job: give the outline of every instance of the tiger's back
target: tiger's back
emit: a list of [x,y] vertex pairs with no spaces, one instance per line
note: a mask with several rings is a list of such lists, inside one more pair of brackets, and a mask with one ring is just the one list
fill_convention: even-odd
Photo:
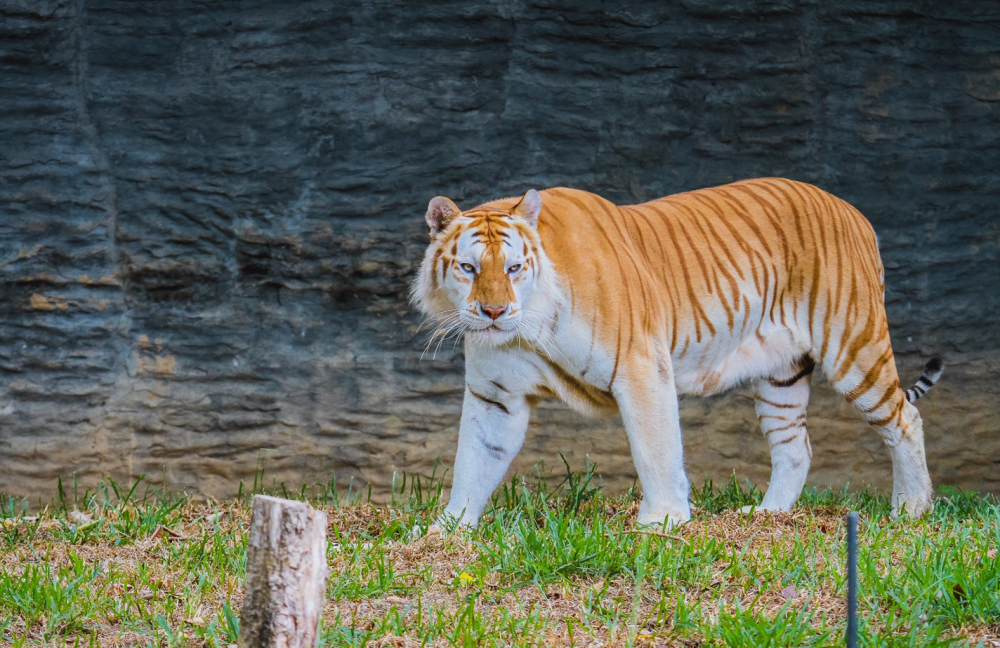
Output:
[[883,273],[874,232],[865,218],[847,203],[809,184],[769,177],[674,195],[638,205],[617,206],[593,194],[565,188],[545,190],[539,231],[544,246],[568,287],[573,310],[592,320],[594,335],[620,357],[636,346],[662,340],[673,361],[678,387],[682,392],[707,394],[787,365],[809,353],[835,378],[843,380],[861,352],[874,342],[889,338],[882,301]]

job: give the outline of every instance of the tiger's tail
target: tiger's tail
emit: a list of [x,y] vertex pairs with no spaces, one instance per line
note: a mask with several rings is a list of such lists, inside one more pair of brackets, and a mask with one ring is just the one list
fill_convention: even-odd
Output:
[[942,375],[944,368],[944,364],[941,358],[937,357],[932,357],[925,365],[924,370],[921,376],[913,387],[905,390],[905,397],[908,402],[913,403],[924,395],[933,387]]

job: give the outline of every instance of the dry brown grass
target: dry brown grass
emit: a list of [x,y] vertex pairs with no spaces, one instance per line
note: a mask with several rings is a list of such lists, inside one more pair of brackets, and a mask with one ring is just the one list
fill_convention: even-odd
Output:
[[[478,531],[406,539],[415,508],[405,503],[382,507],[363,505],[328,507],[331,581],[325,616],[325,645],[422,646],[487,645],[592,646],[658,646],[787,645],[779,637],[802,635],[805,645],[839,645],[846,612],[842,579],[843,503],[813,503],[792,513],[748,516],[723,508],[726,502],[709,501],[690,523],[665,535],[634,530],[635,501],[594,495],[576,512],[559,511],[557,499],[531,495],[517,505],[498,510]],[[225,607],[238,612],[241,604],[243,545],[250,510],[246,503],[202,504],[186,502],[176,507],[93,505],[85,518],[49,510],[36,519],[18,518],[2,524],[0,558],[0,627],[4,645],[226,646],[234,640]],[[959,592],[947,579],[967,574],[969,583],[988,584],[996,569],[1000,521],[995,504],[987,500],[960,515],[942,511],[929,521],[890,523],[871,499],[852,503],[868,507],[861,548],[872,558],[862,580],[866,632],[885,638],[881,645],[978,645],[1000,647],[1000,594],[962,591],[968,601],[941,599]],[[910,573],[916,556],[925,555],[932,566],[929,577]],[[762,644],[761,624],[775,626],[778,638]],[[433,501],[416,512],[422,520],[436,508]],[[926,631],[928,644],[904,637]],[[977,552],[976,560],[955,563],[969,552]]]

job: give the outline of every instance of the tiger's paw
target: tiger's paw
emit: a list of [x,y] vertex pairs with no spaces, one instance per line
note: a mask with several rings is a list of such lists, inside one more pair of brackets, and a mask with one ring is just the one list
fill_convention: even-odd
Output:
[[636,521],[636,529],[646,528],[651,531],[657,531],[666,532],[690,520],[691,516],[690,504],[687,499],[678,497],[679,498],[670,498],[665,501],[653,501],[644,498],[640,504]]
[[418,524],[414,524],[410,529],[406,538],[408,542],[414,542],[421,539],[421,538],[442,535],[443,531],[441,527],[435,523],[434,523],[425,530]]
[[685,514],[659,516],[648,514],[640,514],[637,519],[635,526],[636,530],[646,530],[656,532],[667,532],[687,522],[690,518],[690,513]]
[[459,519],[449,514],[444,513],[433,522],[424,532],[419,524],[415,524],[411,529],[408,535],[410,541],[414,541],[422,537],[437,536],[449,536],[453,534],[464,532],[475,528],[476,524]]
[[896,519],[905,513],[907,515],[913,518],[919,518],[925,516],[933,510],[933,502],[929,493],[913,497],[906,497],[901,494],[894,498],[891,518]]
[[740,513],[748,515],[776,512],[787,512],[791,510],[791,507],[770,506],[758,505],[749,505],[739,508]]

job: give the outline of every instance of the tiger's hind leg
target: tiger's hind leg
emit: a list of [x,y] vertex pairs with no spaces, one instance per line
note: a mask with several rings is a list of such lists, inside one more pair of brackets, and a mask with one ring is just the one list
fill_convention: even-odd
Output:
[[899,381],[892,351],[887,334],[883,339],[860,350],[851,365],[843,365],[830,376],[834,387],[863,414],[867,421],[881,436],[891,455],[893,470],[892,517],[896,517],[904,512],[918,518],[932,508],[932,487],[926,461],[922,420],[918,411],[907,399]]
[[[800,496],[808,474],[812,452],[806,425],[806,413],[810,392],[810,384],[814,363],[809,357],[805,356],[781,374],[757,381],[754,387],[755,407],[762,431],[769,445],[772,468],[771,480],[762,502],[756,510],[789,511]],[[751,507],[745,507],[743,511],[748,512]]]

